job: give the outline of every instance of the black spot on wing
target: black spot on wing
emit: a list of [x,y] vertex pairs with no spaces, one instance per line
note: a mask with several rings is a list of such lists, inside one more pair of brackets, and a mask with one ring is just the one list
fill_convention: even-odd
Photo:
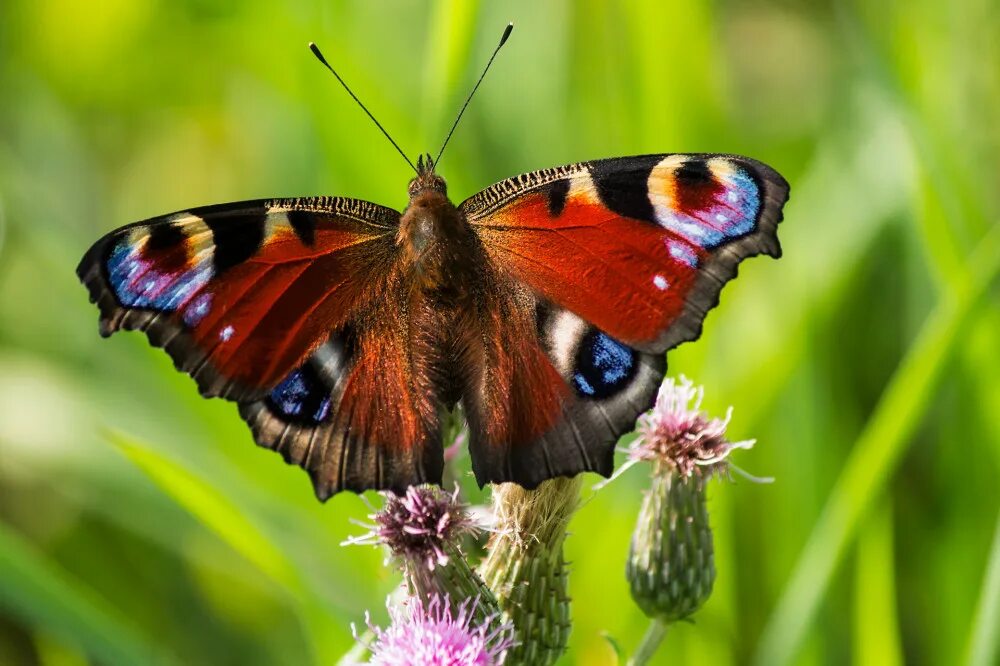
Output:
[[548,335],[546,333],[553,315],[552,306],[540,298],[536,303],[535,308],[535,330],[540,343],[550,354],[552,351]]
[[674,178],[678,185],[699,188],[710,186],[715,184],[715,178],[707,162],[701,159],[690,159],[679,166],[674,172]]
[[653,168],[662,160],[664,156],[650,155],[637,157],[619,158],[595,161],[589,164],[590,173],[602,203],[614,212],[625,217],[657,223],[653,207],[648,194],[648,179]]
[[263,243],[265,232],[266,209],[262,208],[258,211],[248,214],[205,218],[205,223],[212,230],[214,245],[213,265],[217,274],[241,263],[253,256],[260,248]]
[[313,246],[315,242],[316,216],[313,212],[302,210],[288,210],[287,217],[289,223],[303,244],[309,247]]
[[563,212],[570,186],[570,181],[566,177],[552,182],[545,187],[548,211],[551,217],[557,217]]
[[186,238],[185,234],[175,223],[162,223],[160,224],[155,224],[150,227],[149,237],[146,246],[151,251],[166,250],[172,248],[183,242]]

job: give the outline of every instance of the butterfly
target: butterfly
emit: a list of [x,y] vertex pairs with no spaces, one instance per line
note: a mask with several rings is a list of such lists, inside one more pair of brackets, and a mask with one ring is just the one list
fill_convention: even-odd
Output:
[[467,421],[472,468],[479,485],[511,481],[531,489],[547,479],[590,471],[611,475],[615,443],[653,403],[666,368],[665,351],[700,336],[703,320],[744,258],[759,254],[781,256],[776,232],[789,187],[777,172],[757,160],[726,154],[662,154],[595,160],[532,172],[503,180],[454,205],[430,155],[418,160],[404,212],[352,198],[322,197],[258,200],[194,208],[121,227],[100,239],[85,254],[76,272],[100,310],[100,333],[106,337],[121,329],[142,331],[195,380],[202,395],[235,401],[256,442],[308,471],[319,500],[341,491],[390,490],[399,493],[411,485],[442,482],[445,415],[460,403]]

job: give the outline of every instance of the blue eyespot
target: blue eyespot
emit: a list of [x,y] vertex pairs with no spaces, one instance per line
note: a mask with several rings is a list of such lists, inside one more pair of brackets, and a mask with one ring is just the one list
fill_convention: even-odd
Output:
[[614,395],[626,386],[635,374],[637,353],[632,349],[595,329],[587,333],[581,341],[576,355],[575,370],[571,381],[580,397],[595,399],[602,399]]
[[205,286],[211,276],[210,267],[201,263],[185,269],[171,272],[158,270],[156,262],[143,257],[139,249],[123,240],[112,248],[106,262],[110,284],[121,304],[128,307],[147,308],[165,311],[174,311],[194,294]]
[[312,368],[307,365],[290,373],[268,396],[267,401],[271,408],[290,421],[315,425],[324,421],[330,413],[330,399],[329,392],[323,385]]

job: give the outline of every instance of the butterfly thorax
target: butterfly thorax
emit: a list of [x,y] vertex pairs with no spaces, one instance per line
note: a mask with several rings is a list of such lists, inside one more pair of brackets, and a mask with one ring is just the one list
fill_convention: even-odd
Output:
[[433,298],[449,300],[461,299],[475,279],[476,261],[479,249],[476,236],[462,214],[447,197],[444,180],[430,172],[414,178],[410,185],[410,201],[400,220],[396,243],[400,250],[404,270],[411,278],[411,283],[416,289]]

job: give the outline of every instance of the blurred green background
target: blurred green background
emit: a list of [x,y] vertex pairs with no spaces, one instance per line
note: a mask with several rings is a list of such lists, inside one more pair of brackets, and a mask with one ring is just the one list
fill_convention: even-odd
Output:
[[[374,548],[339,546],[369,509],[353,494],[318,505],[305,475],[254,444],[232,404],[199,399],[194,384],[137,333],[99,339],[96,312],[73,273],[77,260],[98,236],[124,223],[196,205],[265,197],[336,193],[404,207],[408,167],[305,48],[312,39],[409,154],[435,150],[508,19],[517,26],[440,165],[456,201],[515,173],[592,158],[669,151],[746,153],[776,167],[793,185],[781,234],[785,258],[750,260],[709,317],[703,338],[670,354],[671,369],[706,385],[706,408],[717,414],[734,405],[733,438],[757,437],[757,448],[736,454],[736,465],[776,483],[718,482],[709,490],[719,573],[715,593],[693,623],[674,627],[661,654],[662,663],[779,664],[996,664],[1000,624],[1000,315],[995,278],[1000,257],[1000,6],[991,1],[779,2],[293,2],[189,0],[3,1],[0,10],[0,663],[56,665],[90,663],[332,664],[351,644],[350,622],[385,618],[384,599],[399,581]],[[623,578],[624,561],[647,472],[639,467],[597,494],[588,489],[567,544],[575,620],[565,664],[612,664],[605,632],[630,650],[646,628]]]

